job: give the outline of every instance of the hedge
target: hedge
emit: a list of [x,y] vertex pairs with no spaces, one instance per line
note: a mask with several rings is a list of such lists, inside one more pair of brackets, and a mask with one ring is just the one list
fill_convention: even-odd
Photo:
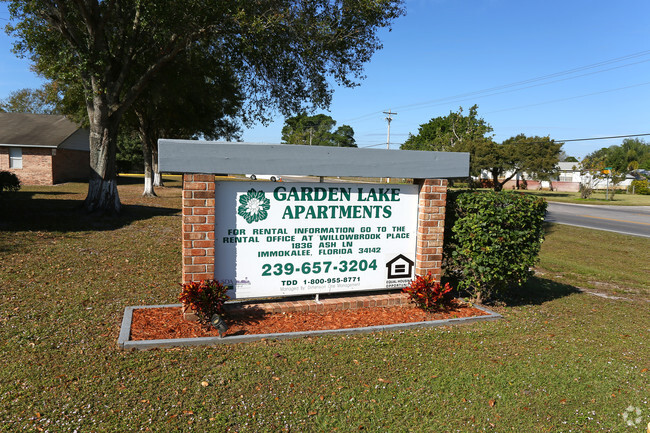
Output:
[[458,288],[468,292],[475,300],[480,301],[497,298],[506,290],[523,285],[532,274],[531,268],[536,263],[544,235],[543,225],[547,204],[543,199],[510,191],[482,191],[478,192],[450,191],[448,195],[444,259],[445,275],[454,279]]

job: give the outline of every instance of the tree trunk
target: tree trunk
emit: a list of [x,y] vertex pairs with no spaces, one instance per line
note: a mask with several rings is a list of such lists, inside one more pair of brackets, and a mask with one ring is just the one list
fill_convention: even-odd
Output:
[[498,175],[501,173],[497,170],[491,170],[492,177],[493,183],[493,188],[495,192],[498,192],[502,190],[503,184],[499,182],[498,177]]
[[152,158],[153,151],[151,147],[151,143],[149,141],[149,136],[145,134],[141,133],[143,155],[144,159],[144,190],[142,195],[148,197],[155,197],[156,195],[154,189],[154,171],[153,167]]
[[141,111],[136,106],[135,112],[139,122],[139,133],[141,140],[144,159],[144,187],[143,196],[152,197],[157,196],[154,190],[154,186],[158,186],[155,181],[155,173],[157,173],[157,142],[158,134],[156,130],[149,121],[146,112]]
[[108,104],[104,101],[99,101],[98,97],[89,109],[90,131],[90,169],[88,193],[83,205],[84,209],[90,213],[105,213],[116,214],[122,211],[117,186],[115,158],[116,158],[119,117],[108,115]]
[[511,175],[510,176],[505,178],[502,182],[499,182],[498,177],[500,173],[500,170],[496,169],[492,169],[491,172],[493,178],[494,190],[495,192],[499,192],[503,190],[503,186],[509,181],[516,175],[520,172],[516,171]]
[[164,185],[162,177],[158,167],[158,152],[157,143],[155,143],[152,153],[152,163],[154,175],[153,184],[156,187],[163,187]]

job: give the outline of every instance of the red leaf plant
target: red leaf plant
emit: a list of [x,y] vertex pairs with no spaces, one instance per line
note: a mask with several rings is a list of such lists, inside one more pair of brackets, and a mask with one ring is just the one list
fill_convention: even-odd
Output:
[[449,304],[452,299],[451,292],[454,288],[447,283],[443,286],[435,280],[430,271],[429,273],[423,276],[419,276],[401,291],[408,294],[411,301],[424,311],[433,312],[441,309]]
[[199,283],[194,281],[182,284],[182,289],[178,298],[183,304],[187,305],[197,314],[200,323],[206,325],[211,323],[211,319],[214,314],[223,314],[224,311],[223,306],[224,302],[230,298],[226,293],[229,287],[223,285],[216,280],[201,280]]

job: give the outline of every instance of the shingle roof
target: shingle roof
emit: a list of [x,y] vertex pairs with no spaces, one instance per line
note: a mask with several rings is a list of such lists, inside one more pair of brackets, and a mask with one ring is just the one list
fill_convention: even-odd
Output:
[[576,167],[577,169],[580,165],[580,162],[560,162],[559,161],[558,166],[561,171],[576,171]]
[[50,115],[23,113],[0,113],[0,145],[18,145],[52,147],[57,147],[71,135],[80,127],[62,115]]

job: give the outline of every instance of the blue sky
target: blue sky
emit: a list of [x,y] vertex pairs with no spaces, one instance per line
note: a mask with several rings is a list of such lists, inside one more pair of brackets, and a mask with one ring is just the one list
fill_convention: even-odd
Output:
[[[336,88],[329,113],[338,123],[352,125],[359,147],[386,148],[387,123],[383,111],[397,112],[391,124],[391,149],[395,149],[422,124],[435,117],[478,104],[478,114],[492,126],[495,140],[499,142],[520,133],[545,136],[558,140],[650,133],[650,3],[646,0],[623,0],[619,2],[595,0],[532,1],[524,0],[407,0],[407,15],[398,19],[390,32],[382,31],[380,36],[385,46],[366,67],[367,78],[356,89]],[[18,59],[10,52],[12,40],[3,32],[0,36],[0,98],[4,98],[13,90],[28,87],[39,87],[41,82],[30,70],[28,61]],[[244,131],[243,140],[253,142],[279,143],[284,119],[280,115],[268,126],[259,125]],[[570,155],[581,157],[602,147],[621,143],[622,139],[566,142],[563,149]],[[6,4],[0,5],[0,24],[7,24]]]

